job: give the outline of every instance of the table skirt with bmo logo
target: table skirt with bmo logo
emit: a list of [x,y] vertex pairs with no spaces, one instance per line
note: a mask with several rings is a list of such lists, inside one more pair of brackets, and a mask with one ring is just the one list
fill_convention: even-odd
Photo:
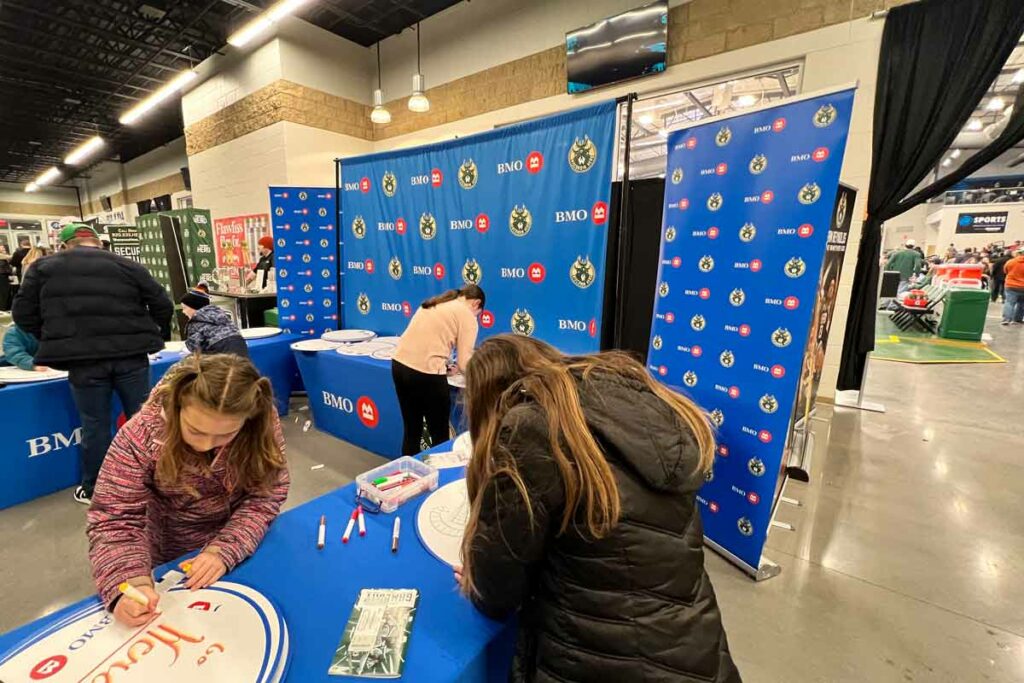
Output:
[[[67,379],[57,379],[50,381],[7,385],[0,388],[0,414],[4,415],[2,438],[4,461],[4,476],[0,478],[0,510],[79,484],[81,475],[78,448],[81,438],[80,422]],[[251,358],[260,372],[271,380],[278,410],[282,416],[288,413],[289,396],[299,381],[290,345],[299,338],[293,335],[279,334],[271,337],[247,340]],[[180,353],[164,351],[151,362],[151,382],[156,383],[172,365],[183,357]],[[115,393],[114,400],[115,415],[121,412]]]

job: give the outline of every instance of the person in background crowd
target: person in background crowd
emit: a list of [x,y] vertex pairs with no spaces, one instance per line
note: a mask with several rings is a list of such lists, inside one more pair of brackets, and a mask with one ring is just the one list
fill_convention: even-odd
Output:
[[957,250],[954,244],[950,242],[950,244],[946,251],[945,256],[945,261],[950,262],[954,261],[958,254]]
[[10,311],[12,296],[11,292],[12,284],[12,278],[14,275],[14,270],[11,264],[11,258],[6,245],[0,244],[0,310],[5,311]]
[[955,263],[960,264],[970,262],[970,259],[974,258],[973,248],[967,246],[964,251],[955,258]]
[[[284,440],[270,384],[248,360],[231,355],[193,356],[176,363],[153,391],[145,406],[120,430],[101,469],[87,521],[90,560],[99,597],[120,623],[138,627],[154,616],[160,599],[153,589],[152,568],[197,549],[201,553],[191,561],[186,587],[195,590],[209,586],[254,553],[287,497],[289,482]],[[136,586],[150,599],[147,607],[120,597],[118,587],[123,581]]]
[[39,259],[46,255],[46,249],[40,245],[35,245],[30,248],[21,261],[21,271],[23,275],[26,271],[27,273],[28,268]]
[[27,371],[49,372],[51,368],[41,365],[36,365],[34,358],[38,350],[39,343],[36,338],[16,325],[12,325],[7,330],[3,338],[2,348],[4,356],[3,360],[8,364]]
[[11,257],[11,263],[14,273],[16,284],[12,292],[12,299],[17,293],[18,286],[23,276],[23,260],[29,252],[31,248],[31,240],[27,237],[18,237],[18,246],[13,253]]
[[137,412],[150,388],[148,353],[159,352],[170,337],[170,323],[174,308],[164,290],[142,265],[102,249],[95,229],[87,225],[70,223],[60,231],[60,240],[67,248],[52,256],[41,259],[27,270],[13,307],[13,317],[17,325],[40,340],[35,362],[68,371],[71,391],[82,422],[82,439],[79,449],[82,465],[82,482],[73,495],[77,501],[88,505],[100,467],[111,441],[111,396],[116,390],[127,418]]
[[1013,258],[1012,251],[1006,250],[995,254],[992,258],[990,265],[990,293],[992,302],[1000,301],[1005,303],[1005,291],[1004,293],[1006,275],[1005,268],[1006,263]]
[[463,566],[455,571],[462,593],[485,615],[500,620],[519,610],[518,639],[511,681],[688,681],[739,682],[741,677],[731,657],[713,586],[704,568],[703,533],[696,497],[714,460],[715,439],[702,408],[652,379],[643,366],[625,354],[614,352],[582,357],[564,357],[550,345],[531,338],[503,335],[484,341],[469,363],[465,393],[473,451],[466,476],[470,510],[462,548]]
[[1004,266],[1005,278],[1005,302],[1002,313],[1001,325],[1018,324],[1024,323],[1024,249],[1017,248],[1013,258],[1006,262]]
[[885,270],[900,272],[900,278],[897,293],[899,297],[910,288],[910,279],[920,271],[923,263],[922,256],[914,249],[916,245],[914,240],[908,238],[903,249],[896,250],[890,254],[884,266]]
[[265,235],[258,240],[260,258],[247,277],[247,282],[251,283],[259,278],[258,285],[261,289],[265,289],[268,284],[269,273],[274,267],[273,251],[274,243],[272,237]]
[[186,338],[186,347],[193,353],[215,354],[228,353],[249,358],[248,348],[244,339],[227,311],[212,304],[209,295],[198,289],[191,289],[181,299],[182,311],[189,320],[185,330]]
[[457,368],[463,373],[472,354],[478,332],[477,317],[484,308],[486,296],[478,285],[466,285],[462,289],[449,291],[424,301],[414,315],[401,337],[392,361],[392,374],[404,424],[403,455],[413,455],[419,452],[425,418],[433,446],[449,439],[450,394],[447,379],[447,363],[454,348],[456,352]]

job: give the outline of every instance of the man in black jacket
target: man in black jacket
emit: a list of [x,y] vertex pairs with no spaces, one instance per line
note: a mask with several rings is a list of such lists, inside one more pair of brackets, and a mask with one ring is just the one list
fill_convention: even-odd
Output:
[[103,250],[98,234],[91,226],[72,223],[61,230],[60,238],[66,249],[36,263],[26,273],[11,311],[17,325],[40,340],[36,363],[68,371],[71,389],[82,423],[82,440],[79,448],[83,471],[81,485],[75,490],[75,500],[88,505],[100,467],[111,442],[111,396],[116,390],[128,418],[138,411],[148,394],[150,386],[148,354],[160,351],[169,337],[173,306],[165,292],[142,265]]

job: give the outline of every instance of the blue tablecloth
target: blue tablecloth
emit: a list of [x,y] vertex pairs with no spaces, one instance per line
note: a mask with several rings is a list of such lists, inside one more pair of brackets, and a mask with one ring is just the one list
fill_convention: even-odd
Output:
[[[499,623],[485,618],[457,593],[451,569],[429,554],[417,538],[415,519],[424,496],[404,505],[396,514],[402,518],[400,549],[396,555],[389,551],[394,515],[366,515],[367,537],[354,536],[347,546],[339,541],[353,508],[354,484],[350,484],[279,516],[256,553],[226,578],[258,589],[275,603],[287,622],[291,640],[291,663],[285,680],[292,683],[310,683],[342,680],[327,676],[327,670],[355,600],[362,588],[415,588],[420,590],[420,603],[412,631],[403,680],[419,683],[505,681],[514,648],[515,622]],[[0,637],[0,657],[18,643],[96,598],[90,598]],[[315,548],[320,514],[327,516],[327,545],[321,552]],[[441,485],[465,476],[462,469],[441,470]],[[449,442],[435,450],[450,450]]]
[[[308,393],[310,407],[316,427],[343,440],[385,457],[394,459],[401,455],[403,423],[391,373],[391,361],[378,360],[367,356],[342,355],[332,351],[310,352],[294,351],[301,376]],[[458,433],[464,429],[459,389],[452,388],[452,423]]]
[[[3,421],[0,451],[5,456],[0,484],[0,510],[77,484],[81,479],[78,447],[80,423],[67,379],[28,384],[11,384],[0,389],[0,415]],[[290,394],[299,381],[290,345],[300,338],[293,334],[249,341],[248,345],[253,362],[272,381],[278,410],[282,416],[287,414]],[[179,358],[181,354],[164,352],[159,359],[151,362],[151,380],[156,383]],[[115,394],[114,414],[119,414],[121,410]]]

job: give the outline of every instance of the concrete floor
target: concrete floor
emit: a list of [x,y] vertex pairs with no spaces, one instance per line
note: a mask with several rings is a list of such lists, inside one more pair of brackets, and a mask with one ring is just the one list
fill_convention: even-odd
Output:
[[[765,554],[782,566],[781,576],[756,584],[709,550],[707,564],[717,590],[734,655],[747,683],[869,681],[1024,681],[1024,507],[1024,468],[1020,444],[1021,406],[1024,401],[1024,327],[999,328],[997,319],[989,321],[995,350],[1009,360],[1008,364],[918,365],[878,362],[871,366],[867,395],[889,408],[885,415],[837,408],[829,430],[827,410],[816,421],[817,437],[811,484],[792,484],[786,492],[804,504],[779,513],[796,531],[774,530]],[[72,502],[69,490],[0,513],[0,586],[0,631],[4,631],[92,593],[83,530],[83,508]],[[287,419],[285,428],[293,480],[288,506],[294,506],[345,483],[381,459],[304,426],[308,413],[300,410]]]

